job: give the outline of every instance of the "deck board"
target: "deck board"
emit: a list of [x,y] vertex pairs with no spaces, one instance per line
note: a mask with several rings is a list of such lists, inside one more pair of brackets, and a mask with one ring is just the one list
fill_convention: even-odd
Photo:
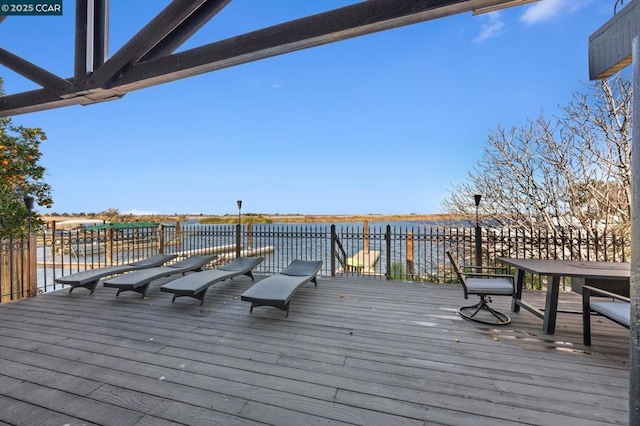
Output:
[[[249,305],[238,298],[253,282],[243,276],[211,287],[203,305],[184,297],[175,301],[158,289],[168,278],[152,283],[147,301],[132,292],[115,297],[114,290],[99,286],[95,293],[63,290],[20,301],[0,304],[0,424],[232,425],[384,425],[549,424],[578,425],[624,424],[628,423],[629,331],[605,319],[593,318],[592,347],[582,346],[581,316],[559,313],[556,335],[543,334],[541,320],[527,312],[512,313],[512,324],[498,328],[461,320],[455,309],[465,303],[460,286],[424,283],[409,283],[357,277],[319,277],[317,288],[309,284],[299,290],[292,300],[289,317],[270,307],[258,307],[249,315]],[[571,292],[560,296],[561,309],[579,310],[580,298]],[[543,306],[543,292],[526,292],[525,299]],[[510,299],[494,297],[494,307],[509,312]]]

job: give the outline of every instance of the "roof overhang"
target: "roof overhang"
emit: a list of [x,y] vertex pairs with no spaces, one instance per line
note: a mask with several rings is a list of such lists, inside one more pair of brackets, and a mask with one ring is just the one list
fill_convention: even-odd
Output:
[[640,34],[640,0],[632,0],[629,4],[619,11],[607,22],[589,37],[589,74],[591,80],[605,79],[631,64],[632,58],[632,40]]

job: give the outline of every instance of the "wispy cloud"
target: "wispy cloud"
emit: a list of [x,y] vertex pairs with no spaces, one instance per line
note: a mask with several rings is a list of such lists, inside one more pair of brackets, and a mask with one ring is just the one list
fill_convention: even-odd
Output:
[[564,15],[573,13],[589,4],[593,0],[543,0],[533,4],[526,9],[520,20],[525,23],[531,25],[542,22],[551,21],[556,19]]
[[482,26],[481,31],[479,35],[472,40],[475,42],[480,43],[485,41],[491,38],[498,37],[502,34],[505,25],[501,18],[500,12],[493,12],[486,15],[490,21]]

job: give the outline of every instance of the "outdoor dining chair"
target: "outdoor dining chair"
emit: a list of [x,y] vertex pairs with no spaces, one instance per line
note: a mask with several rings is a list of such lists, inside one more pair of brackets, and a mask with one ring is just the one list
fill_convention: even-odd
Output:
[[[470,295],[479,295],[480,301],[473,305],[460,307],[458,310],[459,315],[468,320],[493,325],[506,325],[511,322],[511,318],[504,313],[496,310],[489,306],[491,300],[491,296],[513,296],[515,292],[514,276],[507,274],[500,274],[496,272],[507,268],[482,266],[467,266],[462,269],[451,252],[446,252],[457,276],[463,287],[465,300]],[[487,312],[491,314],[490,316],[486,315],[480,316],[481,312]],[[477,272],[483,270],[491,271],[489,272]],[[472,270],[476,272],[467,272],[465,270]],[[491,319],[485,319],[486,316]]]

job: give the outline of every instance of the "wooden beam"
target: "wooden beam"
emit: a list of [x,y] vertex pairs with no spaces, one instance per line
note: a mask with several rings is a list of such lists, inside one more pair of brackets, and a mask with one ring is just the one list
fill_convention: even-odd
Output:
[[632,58],[632,40],[639,33],[640,13],[640,0],[633,0],[625,7],[616,13],[612,18],[589,37],[589,74],[591,80],[605,79],[631,64]]
[[90,45],[89,38],[89,33],[93,30],[90,26],[89,19],[90,10],[89,0],[77,0],[76,3],[74,40],[74,73],[73,82],[83,81],[90,71],[89,62],[89,58],[90,54],[88,46]]
[[[228,4],[231,0],[174,0],[113,56],[102,63],[102,57],[90,62],[89,55],[99,56],[99,50],[106,45],[102,37],[106,37],[107,25],[103,25],[104,13],[99,7],[103,4],[108,5],[108,0],[78,0],[76,18],[76,60],[74,77],[67,80],[73,84],[72,89],[58,91],[45,87],[39,90],[10,95],[0,98],[0,117],[38,111],[74,104],[85,105],[119,98],[131,91],[265,58],[385,30],[462,13],[481,11],[495,6],[508,7],[524,3],[530,0],[369,0],[251,32],[175,54],[171,53]],[[102,32],[90,37],[89,30]],[[91,10],[97,5],[99,11]]]
[[0,64],[1,64],[50,91],[59,91],[72,90],[73,88],[70,82],[59,77],[0,47]]
[[217,0],[213,1],[209,1],[189,16],[177,27],[160,42],[140,60],[141,62],[154,59],[171,54],[224,8],[232,1],[230,0]]
[[140,59],[171,33],[186,19],[202,5],[206,4],[207,0],[182,0],[184,1],[171,3],[109,59],[86,80],[85,88],[100,87],[118,75],[126,67]]

